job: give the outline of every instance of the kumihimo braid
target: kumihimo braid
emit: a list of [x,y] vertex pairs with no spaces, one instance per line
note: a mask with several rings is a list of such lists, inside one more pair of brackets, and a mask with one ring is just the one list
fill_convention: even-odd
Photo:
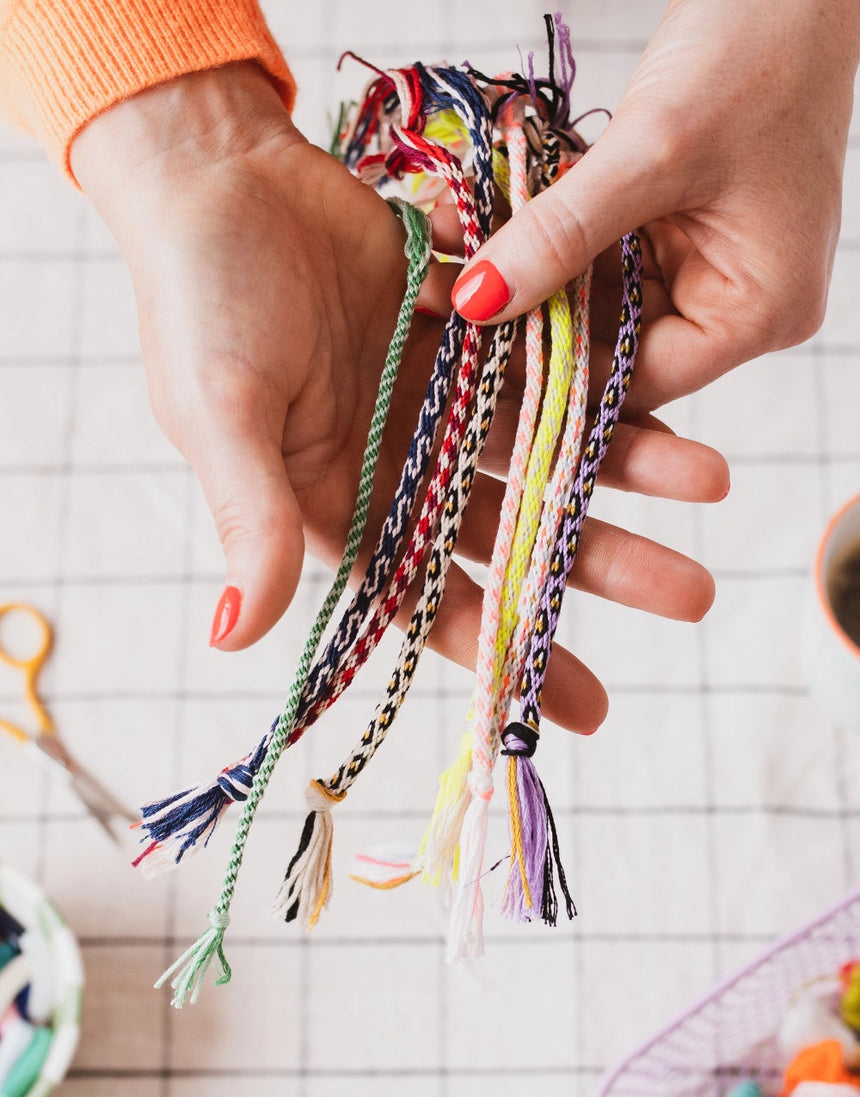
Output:
[[[292,744],[325,707],[317,705],[366,620],[369,610],[387,583],[407,530],[421,483],[425,475],[449,397],[455,367],[461,355],[468,325],[457,313],[452,313],[444,332],[417,425],[395,495],[361,585],[335,631],[308,676],[287,746]],[[210,784],[194,786],[143,806],[141,824],[147,845],[134,863],[148,876],[179,864],[183,857],[205,846],[227,808],[234,802],[244,802],[267,754],[281,717],[279,713],[255,748],[237,763],[224,768]],[[417,99],[404,102],[404,114],[413,122],[422,118],[420,79],[399,81],[399,87],[418,91]],[[477,248],[471,220],[467,227],[473,234],[472,248]],[[362,650],[365,659],[372,649],[369,645]],[[383,629],[376,633],[374,645],[382,634]]]
[[[413,132],[392,125],[390,162],[399,168],[404,162],[444,178],[452,191],[463,230],[467,257],[473,255],[489,234],[493,197],[490,117],[483,99],[462,70],[416,66],[421,75],[425,111],[453,109],[462,117],[471,136],[475,161],[475,187],[474,198],[457,159],[444,149]],[[385,596],[362,633],[330,679],[327,690],[297,724],[296,732],[319,717],[352,682],[357,672],[369,657],[397,612],[431,542],[466,429],[477,384],[481,329],[470,323],[465,328],[460,367],[438,459],[410,543]]]
[[521,720],[508,725],[502,735],[503,753],[508,756],[508,787],[511,828],[516,834],[517,856],[512,863],[507,885],[509,905],[523,914],[532,906],[531,895],[540,888],[542,917],[555,917],[556,899],[553,882],[554,862],[568,905],[568,915],[573,914],[561,863],[557,831],[545,791],[532,761],[539,740],[542,692],[553,638],[558,624],[565,587],[576,556],[583,523],[601,463],[609,445],[631,379],[639,337],[642,305],[641,250],[638,235],[631,233],[622,238],[622,301],[620,327],[611,369],[596,418],[581,457],[572,494],[565,510],[535,623],[528,646],[520,691]]
[[[570,389],[570,399],[564,433],[550,484],[546,492],[540,525],[529,571],[521,591],[516,631],[509,653],[509,666],[498,701],[497,726],[504,722],[515,688],[521,681],[525,658],[554,552],[563,510],[572,493],[579,461],[584,425],[582,417],[584,395],[575,383]],[[575,280],[572,292],[573,304],[574,353],[577,364],[575,378],[582,378],[587,384],[590,347],[588,314],[591,274],[590,269]]]
[[[481,700],[491,703],[495,673],[495,637],[498,626],[505,572],[514,542],[519,508],[526,479],[527,467],[540,406],[543,382],[543,311],[538,308],[527,313],[525,327],[526,377],[498,526],[483,596],[475,685],[467,716],[461,755],[441,779],[435,810],[413,869],[435,884],[447,883],[465,814],[471,798],[467,777],[471,761],[473,725],[477,719]],[[511,126],[506,134],[506,149],[496,149],[494,172],[496,187],[517,207],[526,186],[526,139],[521,126]]]
[[[584,422],[587,387],[587,358],[575,364],[573,326],[566,293],[562,290],[547,302],[551,337],[551,356],[539,422],[533,439],[527,440],[528,463],[525,482],[516,517],[515,535],[506,555],[502,544],[497,564],[504,569],[497,606],[485,605],[489,612],[482,622],[482,643],[480,647],[479,680],[475,696],[475,718],[472,724],[471,765],[467,780],[470,801],[463,818],[459,844],[459,882],[452,905],[448,945],[449,959],[483,953],[482,930],[483,903],[481,881],[487,830],[488,804],[493,792],[492,776],[504,714],[498,714],[500,698],[511,675],[511,643],[518,620],[520,595],[531,564],[553,458],[559,442],[572,388],[578,396],[572,420],[581,435]],[[511,163],[512,207],[515,211],[527,202],[525,137],[521,127],[511,127],[508,134],[508,150]],[[512,830],[515,854],[517,830]]]
[[195,944],[172,965],[158,981],[157,987],[173,975],[174,1005],[181,1006],[188,995],[195,1002],[211,960],[217,955],[222,967],[221,982],[230,980],[230,969],[223,952],[223,934],[229,922],[229,911],[245,844],[255,812],[288,735],[317,645],[343,591],[357,555],[368,511],[373,479],[393,389],[419,290],[427,272],[430,255],[430,231],[426,216],[402,201],[394,207],[403,220],[407,231],[407,287],[382,373],[361,470],[357,500],[341,564],[307,639],[282,716],[277,724],[270,747],[247,793],[227,873],[218,902],[209,915],[210,926]]
[[[431,558],[427,566],[422,594],[412,615],[396,665],[383,698],[359,743],[331,779],[312,781],[306,793],[310,809],[296,854],[289,865],[275,908],[289,921],[298,918],[312,928],[331,895],[330,859],[333,828],[330,809],[342,799],[385,738],[410,685],[441,600],[464,509],[473,484],[479,456],[491,424],[499,385],[512,348],[516,325],[509,323],[498,327],[481,378],[468,426],[458,453],[455,473],[450,481]],[[421,69],[429,91],[428,98],[436,106],[435,92],[441,88],[441,106],[455,111],[463,119],[476,145],[475,152],[475,194],[491,194],[491,162],[486,107],[466,77],[456,70]],[[453,182],[455,198],[468,222],[471,193],[460,185],[462,173],[448,152],[440,157],[436,148],[415,134],[393,133],[394,145],[430,171],[437,171]]]
[[[188,995],[195,1001],[211,959],[218,954],[222,967],[221,981],[229,980],[230,972],[223,954],[223,935],[229,920],[229,910],[250,826],[257,806],[280,754],[302,732],[294,720],[313,654],[312,648],[300,668],[303,673],[301,688],[292,690],[290,700],[277,724],[244,806],[218,905],[210,913],[210,929],[160,978],[158,986],[173,975],[174,1005],[181,1006]],[[477,359],[480,347],[480,333],[475,325],[467,324],[456,391],[436,467],[409,548],[392,581],[393,592],[382,605],[388,616],[384,622],[380,612],[355,646],[367,655],[393,617],[408,585],[404,578],[410,568],[414,577],[435,524],[451,474],[451,464],[459,449],[466,424],[466,413],[475,393]],[[492,206],[490,182],[484,189],[484,201],[480,204],[481,218],[475,230],[477,204],[472,206],[469,190],[451,157],[428,147],[423,149],[426,168],[442,163],[441,171],[455,185],[458,207],[472,234],[471,248],[477,249],[488,234]],[[483,101],[466,78],[469,91],[467,117],[474,127],[476,140],[486,136],[489,160],[489,121]],[[434,76],[434,85],[445,87],[444,77]],[[475,106],[484,112],[483,118],[471,110]],[[341,690],[352,680],[353,670]],[[314,649],[322,631],[321,627],[315,639]],[[314,717],[322,710],[317,706]]]
[[498,391],[513,345],[516,322],[508,322],[497,327],[482,376],[474,409],[459,456],[457,470],[449,488],[438,531],[426,570],[422,593],[410,619],[405,638],[383,698],[361,738],[335,773],[327,780],[313,780],[305,793],[309,809],[297,851],[290,863],[274,906],[287,922],[299,919],[311,930],[331,897],[331,851],[333,832],[332,807],[344,799],[352,785],[383,743],[408,691],[440,605],[462,518],[474,481],[478,461],[492,421]]
[[[483,85],[493,104],[493,113],[498,123],[518,117],[528,146],[532,192],[548,187],[569,163],[572,154],[577,157],[587,147],[569,122],[570,91],[575,71],[569,35],[560,17],[546,17],[551,76],[543,80],[534,78],[533,54],[529,54],[529,78],[516,74],[492,79],[470,68],[470,74]],[[440,779],[440,788],[432,818],[414,865],[422,870],[425,880],[435,885],[447,884],[456,864],[463,819],[471,798],[467,782],[471,762],[475,705],[473,700],[459,757]],[[502,523],[491,566],[484,610],[491,616],[498,612],[497,590],[511,545],[507,545],[508,526],[518,511],[525,465],[532,440],[533,418],[529,427],[529,391],[527,387],[502,510]],[[585,325],[585,350],[581,345],[572,398],[583,405],[587,384],[587,281],[584,301],[575,316],[578,330]],[[519,680],[519,665],[511,672],[508,660],[504,674],[504,707],[500,695],[493,698],[502,714],[495,718],[494,728],[502,727],[515,683]],[[534,310],[529,318],[527,329],[534,336],[541,321],[541,310]],[[560,85],[556,80],[555,51],[557,26],[560,32]],[[497,149],[497,184],[502,182],[505,159]],[[545,557],[548,540],[545,515],[541,520],[541,541]],[[515,139],[506,155],[519,156],[519,139]],[[488,666],[487,655],[479,656],[479,676]],[[476,689],[476,696],[487,696],[485,681]],[[570,425],[562,456],[570,451]],[[472,777],[472,781],[487,785],[486,779]],[[554,475],[554,486],[559,487],[559,470]],[[580,298],[584,287],[581,280],[577,292]],[[514,202],[526,200],[524,191]],[[548,499],[548,505],[557,506],[556,499]],[[484,619],[483,626],[490,627],[491,619]]]

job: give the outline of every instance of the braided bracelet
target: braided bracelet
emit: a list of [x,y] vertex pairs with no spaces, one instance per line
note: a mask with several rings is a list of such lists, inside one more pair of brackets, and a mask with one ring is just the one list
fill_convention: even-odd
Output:
[[496,399],[513,344],[516,325],[511,321],[497,328],[483,373],[474,410],[460,453],[456,473],[449,489],[439,529],[426,570],[423,590],[406,630],[406,635],[383,697],[359,742],[329,780],[312,780],[306,793],[309,810],[297,851],[289,865],[274,907],[288,921],[299,919],[312,929],[331,896],[332,807],[341,801],[384,741],[410,686],[441,601],[463,513],[473,485],[478,461],[492,421]]
[[[313,780],[305,794],[310,808],[297,852],[290,863],[275,907],[289,921],[299,917],[312,927],[330,896],[331,808],[344,798],[349,788],[383,741],[410,685],[440,601],[464,509],[473,483],[477,462],[492,421],[497,390],[513,345],[514,325],[506,323],[497,330],[478,388],[477,398],[460,449],[455,472],[449,483],[438,479],[447,490],[438,533],[425,576],[423,592],[414,611],[385,695],[355,750],[329,781]],[[458,70],[420,68],[421,82],[433,107],[453,109],[477,141],[475,194],[483,196],[488,210],[492,184],[482,175],[491,162],[487,111],[470,81]],[[428,171],[440,173],[451,185],[465,224],[475,220],[471,195],[453,156],[416,135],[402,132],[393,134],[396,150],[407,152]],[[393,589],[364,634],[372,639],[377,621],[392,613],[403,597],[395,576]],[[324,703],[331,703],[363,652],[360,642],[333,682]],[[461,412],[455,401],[449,426]],[[427,496],[438,484],[435,477]]]
[[598,415],[583,452],[570,501],[566,507],[525,660],[521,688],[521,719],[508,725],[502,735],[503,753],[508,756],[508,791],[512,841],[515,852],[508,881],[510,907],[523,912],[533,905],[533,896],[540,896],[540,908],[545,920],[554,920],[557,903],[552,873],[555,864],[566,899],[570,903],[559,853],[557,832],[545,791],[532,761],[539,740],[542,689],[567,580],[575,560],[582,527],[601,462],[606,452],[631,379],[639,335],[642,303],[640,242],[633,232],[621,239],[623,295],[620,326],[610,376],[602,397]]
[[[325,650],[309,672],[285,746],[295,744],[303,732],[347,687],[384,634],[419,566],[441,504],[440,488],[444,488],[460,435],[457,430],[447,433],[441,456],[407,556],[395,575],[395,593],[373,619],[364,637],[356,644],[358,633],[373,603],[385,587],[400,548],[423,480],[450,392],[454,365],[462,354],[466,360],[458,376],[455,427],[462,431],[463,408],[469,405],[474,389],[474,368],[478,351],[478,330],[454,313],[448,321],[401,479],[363,581]],[[149,876],[179,863],[185,855],[205,846],[228,807],[247,798],[254,779],[266,759],[272,740],[285,715],[282,711],[254,749],[237,763],[226,767],[210,784],[195,786],[143,806],[141,824],[148,845],[134,862]],[[489,227],[491,189],[486,187],[479,215],[463,196],[469,192],[456,163],[443,163],[459,196],[468,249],[475,251]],[[413,120],[421,116],[420,80],[404,79],[401,72],[396,85],[413,96],[402,102],[403,115]],[[372,101],[380,99],[373,86],[369,94]]]
[[[450,467],[465,428],[465,412],[472,400],[480,336],[476,325],[467,325],[455,398],[437,464],[409,550],[392,581],[392,591],[357,644],[356,650],[338,674],[339,690],[333,682],[329,695],[333,699],[352,679],[356,667],[374,646],[396,611],[417,568],[442,501],[441,496],[450,478]],[[286,709],[278,721],[244,807],[219,902],[210,914],[210,929],[160,978],[158,986],[173,975],[174,1005],[181,1005],[188,995],[195,1001],[207,968],[217,953],[222,966],[221,982],[229,979],[230,972],[223,953],[222,942],[244,847],[256,807],[283,748],[296,739],[303,729],[294,724],[300,693],[294,689]],[[485,187],[479,221],[475,216],[467,188],[454,158],[408,134],[408,141],[417,145],[423,166],[439,169],[455,188],[464,221],[473,233],[472,247],[477,248],[486,234],[491,212],[491,186]],[[464,114],[478,141],[484,131],[489,137],[489,128],[483,101],[462,73],[422,70],[422,75],[430,76],[424,90],[438,97],[443,106],[464,102]],[[311,649],[303,667],[305,678],[313,653]],[[409,147],[407,141],[401,140],[397,148]],[[484,141],[489,158],[489,140]]]
[[[421,591],[384,696],[354,750],[328,780],[310,782],[306,825],[275,905],[286,918],[314,925],[331,894],[332,805],[342,800],[384,740],[405,697],[440,605],[452,556],[513,343],[516,323],[498,327],[483,367],[479,368],[480,329],[453,314],[447,325],[402,477],[361,586],[321,655],[314,661],[315,651],[356,560],[393,380],[428,257],[428,242],[406,210],[410,278],[382,378],[347,546],[336,579],[311,630],[285,707],[254,751],[208,786],[190,789],[143,809],[149,844],[139,859],[152,867],[175,862],[207,841],[229,803],[245,800],[220,897],[199,940],[163,974],[157,985],[171,979],[175,1006],[197,998],[207,969],[217,955],[221,965],[220,983],[231,978],[222,943],[249,829],[269,778],[281,754],[348,688],[392,621],[429,551]],[[451,958],[481,952],[481,878],[493,764],[500,750],[509,757],[507,780],[511,849],[502,910],[518,919],[556,921],[555,872],[570,916],[574,911],[560,860],[555,822],[532,759],[539,737],[542,687],[568,573],[574,561],[588,502],[630,380],[641,315],[641,253],[633,234],[622,240],[624,301],[612,372],[584,453],[579,457],[587,382],[589,273],[575,283],[573,322],[564,293],[548,302],[551,351],[545,393],[542,397],[541,309],[526,319],[527,387],[482,615],[478,680],[469,719],[470,743],[446,776],[444,824],[433,831],[420,861],[425,873],[446,876],[454,869],[452,834],[459,831],[460,871],[448,940]],[[451,189],[463,230],[468,260],[488,236],[495,183],[504,184],[509,159],[512,208],[552,181],[571,163],[561,144],[582,152],[584,146],[567,120],[574,68],[568,30],[558,17],[546,17],[550,54],[550,79],[536,79],[530,54],[527,75],[491,81],[473,70],[419,65],[378,74],[337,141],[349,166],[369,183],[420,171]],[[435,118],[443,119],[473,157],[474,197],[459,158],[430,136]],[[434,449],[438,454],[406,550],[395,568]],[[517,680],[521,689],[521,719],[502,729]],[[492,152],[490,104],[505,146]],[[556,36],[559,44],[559,81],[554,66]]]
[[405,203],[398,203],[394,209],[403,219],[407,233],[406,253],[408,257],[407,286],[383,370],[362,465],[358,495],[343,557],[334,582],[325,599],[306,642],[284,711],[276,724],[269,748],[247,792],[226,878],[218,901],[209,914],[209,929],[158,979],[157,988],[172,977],[173,1005],[180,1008],[188,996],[193,1003],[197,999],[207,970],[216,954],[222,967],[218,982],[229,981],[231,972],[223,951],[223,936],[229,922],[229,912],[245,844],[256,810],[290,728],[316,647],[342,593],[356,558],[368,512],[373,479],[394,383],[414,310],[415,302],[428,268],[430,237],[429,225],[425,216]]

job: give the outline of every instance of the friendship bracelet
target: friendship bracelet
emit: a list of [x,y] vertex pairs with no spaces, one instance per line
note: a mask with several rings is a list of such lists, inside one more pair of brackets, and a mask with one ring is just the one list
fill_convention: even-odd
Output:
[[[455,474],[448,485],[438,533],[425,576],[424,589],[412,617],[383,701],[350,757],[328,782],[312,781],[305,795],[310,809],[297,852],[289,866],[276,902],[276,910],[289,921],[300,917],[311,929],[331,896],[330,867],[332,832],[331,807],[342,799],[384,739],[410,685],[440,601],[464,509],[473,485],[477,462],[492,421],[497,391],[512,347],[515,325],[507,324],[498,328],[478,388],[477,399],[461,445]],[[462,119],[476,144],[476,173],[491,163],[488,117],[484,104],[469,81],[455,70],[420,68],[422,88],[433,106],[452,110]],[[452,188],[464,225],[476,224],[481,231],[461,169],[450,154],[415,134],[395,131],[392,135],[395,148],[430,172],[441,174]],[[392,583],[393,592],[369,626],[364,637],[374,637],[374,628],[398,607],[406,586],[398,587],[399,571]],[[331,703],[365,650],[360,642],[333,681],[324,703]],[[491,208],[492,180],[475,176],[475,194],[484,198],[484,219]],[[448,434],[461,412],[455,401],[442,450],[445,456]],[[401,566],[409,582],[417,570],[408,557]],[[427,498],[442,480],[437,471],[442,467],[441,458]]]
[[384,697],[358,743],[330,779],[312,781],[305,793],[309,809],[297,851],[290,863],[273,909],[288,922],[299,919],[311,930],[331,897],[332,806],[342,801],[353,784],[384,741],[409,688],[440,605],[462,518],[474,481],[477,464],[493,418],[496,399],[513,344],[516,324],[511,321],[497,328],[479,388],[474,411],[459,456],[458,466],[447,496],[440,526],[426,570],[423,590],[412,616]]
[[[494,722],[498,698],[503,686],[509,643],[516,626],[519,595],[529,566],[553,458],[564,419],[573,368],[571,319],[566,295],[562,291],[549,301],[551,352],[547,380],[536,431],[529,437],[523,433],[521,457],[529,455],[524,486],[516,512],[512,500],[504,499],[503,508],[510,507],[509,518],[516,516],[515,532],[509,550],[503,540],[494,548],[493,564],[503,572],[496,605],[486,600],[482,626],[483,652],[479,645],[479,662],[472,727],[471,766],[464,791],[468,805],[463,815],[459,844],[459,885],[454,896],[449,927],[449,958],[457,959],[467,951],[482,954],[481,930],[483,901],[480,882],[486,841],[488,807],[493,791],[492,773],[499,731]],[[511,202],[514,213],[528,200],[525,134],[520,125],[512,125],[505,132],[511,171]],[[534,336],[542,338],[542,320],[531,313]],[[465,881],[475,881],[474,888],[463,887]],[[527,353],[536,354],[536,348],[527,344]]]
[[430,229],[425,215],[404,203],[397,203],[394,208],[406,226],[407,286],[382,374],[362,466],[358,496],[341,564],[334,582],[322,605],[306,642],[284,711],[277,722],[268,750],[247,792],[221,895],[209,915],[210,926],[192,946],[169,967],[156,983],[157,988],[170,979],[174,991],[173,1006],[180,1007],[188,997],[193,1002],[197,1000],[205,973],[216,955],[222,968],[217,982],[229,982],[231,971],[223,951],[223,935],[229,923],[229,912],[247,837],[257,808],[289,731],[316,647],[344,589],[357,555],[367,516],[373,479],[392,393],[418,294],[428,269],[430,254]]
[[622,262],[622,302],[620,326],[610,374],[602,397],[598,414],[582,456],[571,500],[566,508],[536,626],[532,634],[521,687],[521,715],[524,722],[539,730],[541,714],[541,694],[553,638],[558,624],[564,589],[575,559],[584,520],[600,466],[612,437],[631,379],[640,330],[642,305],[642,255],[637,233],[629,233],[621,240]]
[[[448,398],[455,364],[463,353],[467,360],[460,374],[456,405],[460,409],[471,400],[473,368],[477,357],[478,330],[453,312],[447,324],[413,440],[395,496],[361,586],[341,620],[340,625],[309,674],[286,745],[293,745],[303,733],[352,681],[358,668],[366,661],[395,614],[420,561],[440,505],[436,491],[447,482],[445,470],[434,475],[435,487],[428,494],[408,556],[395,577],[396,594],[376,616],[345,667],[344,662],[374,601],[383,590],[400,549],[432,451]],[[141,824],[149,843],[134,863],[149,876],[179,863],[185,855],[204,847],[230,804],[244,801],[265,758],[282,716],[277,717],[255,749],[234,765],[225,767],[212,783],[193,787],[143,806]],[[479,223],[470,202],[461,199],[466,186],[453,165],[447,166],[460,195],[464,231],[468,234],[474,251],[489,223],[489,193],[485,199]],[[458,441],[458,435],[448,434],[440,460],[449,466]],[[421,89],[417,79],[397,82],[412,93]],[[416,101],[402,104],[410,119],[416,116]]]
[[[410,547],[392,582],[393,590],[339,673],[328,694],[332,701],[347,685],[392,618],[416,570],[442,502],[441,496],[450,478],[450,467],[465,429],[465,412],[472,400],[480,334],[476,326],[467,323],[454,401],[437,464]],[[210,928],[160,977],[159,986],[173,976],[174,1005],[181,1006],[187,997],[195,1001],[210,963],[217,954],[222,967],[221,982],[230,980],[230,969],[224,957],[222,943],[244,847],[257,804],[284,747],[295,741],[303,729],[294,724],[301,693],[294,688],[287,706],[275,726],[246,799],[218,904],[210,913]],[[423,142],[415,134],[401,133],[398,150],[415,146],[423,167],[443,173],[455,191],[464,226],[471,235],[470,247],[477,249],[487,234],[492,210],[491,185],[485,186],[480,206],[473,204],[458,164],[450,155]],[[477,143],[485,136],[486,155],[489,159],[489,124],[483,101],[462,73],[422,70],[424,92],[439,99],[443,107],[460,105]],[[323,624],[301,664],[302,689]]]
[[[516,336],[516,321],[498,325],[482,365],[480,328],[453,313],[447,321],[400,479],[360,586],[320,653],[318,647],[358,557],[384,425],[416,298],[431,256],[425,216],[401,199],[395,205],[407,228],[407,287],[380,381],[349,534],[338,573],[308,636],[285,706],[253,751],[209,784],[190,788],[142,808],[146,847],[136,862],[147,872],[174,865],[206,844],[231,802],[243,805],[221,892],[204,933],[158,980],[173,986],[175,1007],[197,999],[207,970],[217,957],[220,984],[231,978],[222,944],[250,827],[277,761],[348,687],[376,647],[422,569],[421,588],[386,688],[356,745],[329,779],[310,782],[306,822],[274,906],[283,919],[314,926],[332,895],[332,814],[384,742],[408,692],[443,597],[450,565]],[[526,383],[482,608],[476,684],[460,756],[443,776],[439,799],[419,856],[410,863],[372,868],[364,882],[391,887],[419,873],[436,882],[454,883],[447,950],[451,959],[481,954],[486,818],[498,753],[506,754],[510,853],[501,906],[514,919],[556,923],[560,890],[569,917],[575,913],[561,862],[557,828],[533,759],[539,739],[542,690],[568,575],[573,565],[587,508],[631,378],[641,319],[641,250],[635,233],[622,239],[623,310],[611,373],[584,450],[582,446],[588,383],[590,270],[575,280],[572,297],[559,293],[525,318]],[[421,65],[376,72],[359,103],[341,117],[334,145],[354,174],[384,191],[406,176],[405,192],[423,202],[447,188],[455,204],[468,261],[488,239],[496,189],[508,194],[513,212],[560,177],[586,148],[569,119],[574,67],[569,32],[558,17],[546,17],[550,77],[536,78],[532,53],[525,73],[491,79],[471,68]],[[506,725],[516,685],[521,693],[520,719]],[[549,359],[544,378],[544,340],[548,333]]]
[[508,725],[502,735],[503,753],[508,756],[507,782],[511,836],[514,852],[506,890],[507,907],[526,920],[536,907],[546,923],[555,924],[557,909],[554,872],[565,897],[568,918],[575,914],[560,856],[558,835],[546,792],[532,761],[539,741],[542,689],[566,583],[575,560],[582,527],[601,462],[607,450],[631,378],[640,329],[641,309],[641,250],[637,235],[630,233],[622,239],[623,296],[620,327],[610,377],[603,394],[598,415],[581,458],[570,503],[566,507],[525,662],[521,690],[521,719]]

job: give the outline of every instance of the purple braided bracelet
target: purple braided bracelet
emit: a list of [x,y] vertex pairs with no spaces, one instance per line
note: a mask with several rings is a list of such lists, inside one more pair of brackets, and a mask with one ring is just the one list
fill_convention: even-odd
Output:
[[[584,520],[600,466],[609,444],[631,379],[638,342],[642,305],[641,271],[642,267],[641,245],[636,233],[629,233],[621,240],[623,283],[621,321],[609,379],[602,397],[599,412],[582,455],[571,497],[560,529],[524,667],[521,688],[521,721],[535,730],[539,729],[541,716],[541,696],[553,639],[558,625],[565,586],[575,559]],[[514,733],[515,724],[506,731]],[[504,753],[520,752],[517,748]]]

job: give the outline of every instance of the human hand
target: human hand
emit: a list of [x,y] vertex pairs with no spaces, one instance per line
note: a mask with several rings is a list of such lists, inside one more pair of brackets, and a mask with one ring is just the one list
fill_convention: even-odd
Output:
[[[855,0],[787,0],[776,7],[767,0],[674,0],[641,59],[616,114],[594,146],[558,183],[525,207],[480,250],[454,288],[454,299],[462,315],[479,322],[509,318],[544,300],[631,229],[643,225],[647,255],[642,340],[624,414],[647,412],[702,387],[746,359],[808,339],[821,324],[839,228],[842,172],[860,42],[860,7]],[[611,344],[602,343],[593,349],[595,392],[608,374]],[[476,296],[470,274],[485,260],[502,276],[484,281],[484,291]],[[612,279],[615,263],[600,262],[593,297],[600,299],[600,279]]]
[[[133,275],[151,402],[162,429],[189,461],[200,479],[227,557],[227,584],[241,592],[241,608],[230,632],[215,641],[225,651],[253,643],[282,616],[294,593],[306,547],[333,566],[343,551],[380,371],[405,286],[402,226],[379,196],[298,133],[262,72],[247,63],[187,76],[141,94],[92,121],[72,146],[72,168],[118,240]],[[714,594],[710,576],[699,565],[660,545],[593,521],[584,532],[575,581],[603,596],[682,620],[704,614]],[[727,482],[724,461],[710,449],[675,437],[653,424],[619,429],[603,474],[605,482],[649,494],[700,500],[720,498]],[[368,527],[369,543],[381,526],[407,451],[442,330],[441,321],[417,315],[406,350],[383,443]],[[606,696],[599,682],[571,653],[556,648],[545,690],[545,715],[574,730],[593,730],[605,716]],[[430,643],[448,657],[473,667],[481,608],[481,588],[454,567]],[[457,547],[463,556],[488,561],[503,485],[487,472],[478,477]],[[523,371],[511,366],[487,452],[490,473],[503,468],[510,444]],[[422,294],[425,308],[446,310],[452,274],[437,265]],[[363,571],[370,543],[357,563]]]

